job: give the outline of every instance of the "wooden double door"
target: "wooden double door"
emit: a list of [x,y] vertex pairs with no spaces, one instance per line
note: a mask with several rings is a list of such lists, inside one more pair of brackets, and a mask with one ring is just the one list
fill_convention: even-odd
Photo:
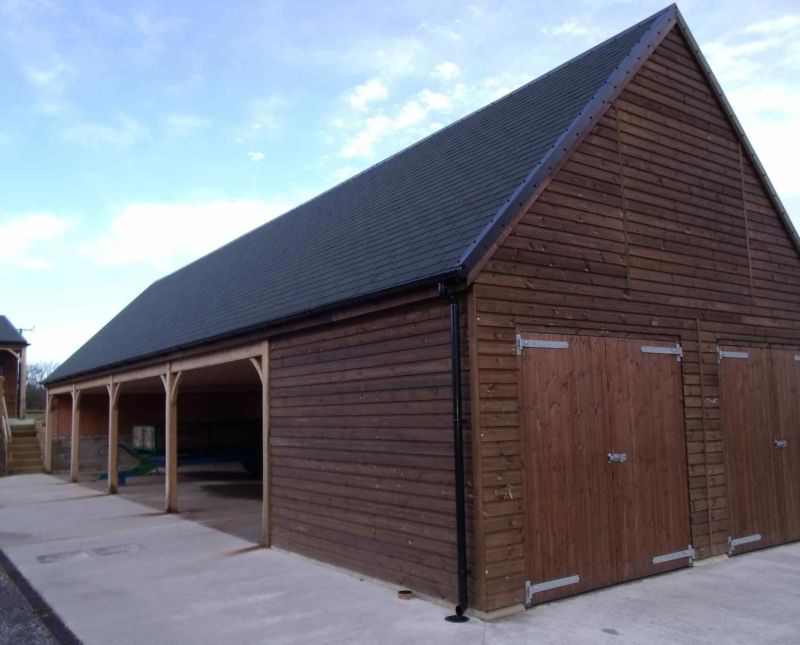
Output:
[[527,518],[527,604],[533,604],[688,565],[694,556],[690,544],[688,493],[680,347],[670,343],[600,337],[529,334],[518,341],[522,360]]
[[729,551],[733,554],[800,539],[800,352],[779,349],[735,348],[720,348],[720,393],[727,478],[730,528]]

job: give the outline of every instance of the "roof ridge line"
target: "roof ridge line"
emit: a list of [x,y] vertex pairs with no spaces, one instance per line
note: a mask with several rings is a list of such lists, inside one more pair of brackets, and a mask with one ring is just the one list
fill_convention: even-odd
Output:
[[221,245],[158,278],[146,287],[145,291],[156,284],[165,281],[173,275],[181,272],[198,262],[258,230],[283,218],[345,185],[386,164],[400,155],[417,147],[432,138],[456,126],[465,120],[483,112],[496,104],[521,92],[530,86],[581,60],[598,49],[625,36],[629,32],[654,19],[661,14],[669,11],[674,5],[670,5],[616,34],[599,43],[509,92],[463,116],[450,123],[367,167],[352,176],[293,206],[288,210],[264,222]]
[[[359,178],[373,170],[384,165],[398,156],[419,146],[431,138],[488,109],[498,103],[522,91],[528,87],[552,75],[560,70],[577,62],[605,45],[622,37],[626,34],[670,9],[672,5],[659,11],[577,55],[565,62],[486,104],[476,109],[435,131],[367,167],[348,178],[299,203],[283,213],[244,233],[238,237],[243,237],[258,229],[286,216],[346,184]],[[161,277],[156,282],[163,280],[172,274],[182,270],[206,256],[201,256],[181,267],[171,273]],[[211,254],[240,238],[235,239],[211,251],[207,255]]]
[[[666,35],[671,27],[678,23],[678,7],[674,3],[633,26],[639,26],[649,21],[655,20],[589,100],[547,152],[533,168],[461,256],[456,267],[462,276],[470,278],[476,267],[480,266],[490,248],[497,242],[508,225],[524,212],[541,192],[555,173],[571,155],[599,118],[622,91],[629,81]],[[630,30],[630,28],[596,46],[597,47],[617,39]],[[557,69],[577,59],[572,59]],[[590,53],[594,48],[584,53]]]
[[498,103],[522,91],[531,85],[551,76],[562,69],[573,64],[609,43],[619,39],[632,30],[653,19],[660,14],[669,10],[673,5],[659,11],[577,55],[554,68],[551,69],[507,93],[455,120],[450,123],[369,166],[350,177],[313,197],[287,212],[287,213],[361,176],[375,168],[379,167],[401,154],[416,147],[429,139],[486,110]]

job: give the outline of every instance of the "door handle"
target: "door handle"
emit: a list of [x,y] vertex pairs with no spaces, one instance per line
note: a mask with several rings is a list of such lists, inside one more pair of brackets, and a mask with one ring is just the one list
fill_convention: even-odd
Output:
[[624,463],[627,459],[627,453],[608,453],[608,463]]
[[786,440],[774,440],[773,443],[775,448],[777,448],[782,449],[787,447],[788,445],[788,441]]

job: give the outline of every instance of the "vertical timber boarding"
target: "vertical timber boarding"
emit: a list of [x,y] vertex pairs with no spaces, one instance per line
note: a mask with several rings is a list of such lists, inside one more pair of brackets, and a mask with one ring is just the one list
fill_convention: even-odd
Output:
[[789,541],[800,540],[800,352],[781,350],[772,350],[773,370],[775,381],[774,393],[776,402],[775,409],[777,420],[775,426],[776,434],[772,439],[772,447],[779,453],[780,469],[782,476],[780,483],[784,504],[784,540]]
[[[727,436],[726,457],[730,506],[730,553],[735,554],[800,539],[800,409],[800,353],[781,349],[743,348],[720,348],[722,404],[722,418]],[[768,396],[764,396],[763,386],[769,384]]]
[[741,144],[681,33],[673,28],[478,274],[473,285],[475,330],[479,423],[475,431],[481,442],[483,545],[486,609],[500,608],[524,601],[524,555],[526,543],[522,528],[527,501],[519,484],[511,484],[513,502],[497,498],[500,479],[520,482],[522,467],[517,361],[513,351],[517,332],[543,332],[579,335],[613,335],[676,341],[683,347],[682,375],[692,542],[699,558],[727,552],[729,521],[717,348],[720,344],[781,346],[794,350],[800,348],[800,257],[749,159],[741,154]]
[[528,602],[536,603],[680,567],[691,563],[685,444],[680,363],[681,349],[673,344],[607,337],[537,334],[520,340],[523,457],[527,457],[526,486],[530,543],[537,546],[528,552]]

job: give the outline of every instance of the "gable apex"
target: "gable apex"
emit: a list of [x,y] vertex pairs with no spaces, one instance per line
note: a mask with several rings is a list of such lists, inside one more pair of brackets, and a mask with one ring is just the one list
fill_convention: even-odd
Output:
[[711,88],[732,126],[749,160],[752,164],[762,183],[766,193],[780,217],[796,249],[800,255],[800,237],[772,183],[767,174],[733,109],[726,97],[710,66],[677,6],[675,6],[677,25],[696,61],[702,70]]
[[[492,251],[511,230],[514,224],[536,199],[625,87],[629,81],[671,30],[678,23],[679,11],[675,3],[640,22],[637,26],[651,23],[639,40],[555,142],[545,156],[538,162],[463,254],[460,261],[461,270],[470,282],[490,256]],[[588,51],[585,55],[620,37],[620,34]]]
[[482,231],[461,258],[461,268],[470,283],[491,256],[493,251],[511,231],[514,225],[530,207],[627,85],[641,67],[673,28],[677,28],[685,39],[691,52],[702,71],[714,95],[719,102],[749,160],[755,169],[773,206],[778,213],[796,249],[800,255],[800,237],[746,134],[677,5],[672,4],[639,24],[653,21],[640,40],[554,144],[549,151],[530,172]]

